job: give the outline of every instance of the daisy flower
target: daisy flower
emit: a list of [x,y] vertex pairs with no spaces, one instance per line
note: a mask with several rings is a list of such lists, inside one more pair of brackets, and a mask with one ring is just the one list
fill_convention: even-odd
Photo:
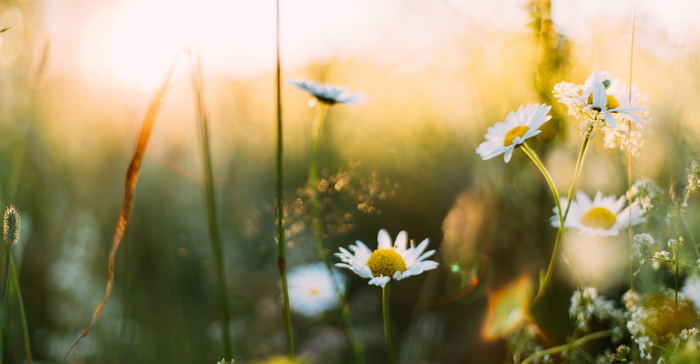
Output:
[[[327,310],[336,306],[338,302],[338,295],[335,290],[331,277],[327,268],[324,263],[320,262],[303,266],[298,266],[291,269],[288,273],[288,278],[290,301],[290,306],[292,310],[309,317],[317,316]],[[345,290],[345,278],[338,273],[334,273],[338,289],[342,292]]]
[[329,105],[333,105],[338,103],[353,106],[359,104],[364,104],[366,101],[366,97],[364,93],[360,92],[351,92],[347,87],[340,87],[330,84],[319,83],[304,79],[295,78],[287,80],[287,83],[297,88],[310,94],[319,101]]
[[[621,211],[626,199],[624,196],[616,200],[613,196],[603,196],[600,190],[592,201],[583,191],[578,191],[576,195],[576,200],[571,202],[569,212],[564,223],[564,227],[580,229],[580,233],[587,233],[590,237],[601,236],[613,236],[618,235],[619,231],[630,226],[630,221],[632,226],[637,225],[645,221],[643,209],[639,207],[638,202],[634,202],[631,206],[631,222],[630,219],[630,206]],[[558,211],[556,207],[553,210],[555,214],[550,220],[552,226],[557,228],[560,226],[558,218]],[[566,198],[561,198],[561,205],[565,206],[567,202]]]
[[510,160],[513,152],[516,147],[524,143],[526,139],[530,138],[537,135],[541,132],[539,128],[552,117],[547,114],[552,107],[544,104],[541,105],[536,103],[525,106],[521,105],[516,112],[510,112],[504,122],[497,122],[494,126],[489,128],[485,137],[488,140],[480,144],[476,151],[484,160],[490,159],[503,153],[505,153],[504,159],[506,163]]
[[356,241],[356,245],[351,245],[349,248],[353,253],[341,247],[340,252],[335,254],[344,263],[337,263],[336,266],[349,269],[362,277],[370,279],[369,284],[384,287],[391,279],[400,280],[410,276],[421,274],[422,272],[436,268],[439,263],[427,259],[435,254],[435,250],[424,252],[429,243],[429,239],[425,239],[416,248],[411,241],[411,248],[408,247],[407,231],[401,231],[397,236],[394,245],[388,232],[383,229],[378,232],[378,248],[372,252],[362,241]]
[[[646,97],[641,95],[637,90],[637,85],[633,84],[630,91],[624,83],[620,83],[619,78],[613,78],[608,71],[600,71],[591,74],[583,85],[576,85],[563,82],[554,87],[554,96],[569,107],[569,113],[576,116],[589,110],[595,111],[597,116],[606,122],[610,128],[617,129],[618,119],[624,118],[641,125],[646,124],[646,118],[638,113],[648,111],[648,108],[641,105],[646,101]],[[632,103],[629,102],[629,95],[632,91]]]

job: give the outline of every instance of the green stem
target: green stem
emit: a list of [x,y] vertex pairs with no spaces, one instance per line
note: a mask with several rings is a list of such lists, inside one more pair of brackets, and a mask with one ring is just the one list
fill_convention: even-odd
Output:
[[393,342],[391,332],[389,300],[389,288],[390,282],[387,282],[385,286],[382,289],[383,316],[384,322],[384,328],[386,343],[387,351],[389,360],[388,363],[393,364],[395,363],[393,347]]
[[277,219],[278,235],[278,261],[277,263],[282,286],[283,300],[283,306],[288,356],[290,360],[294,360],[294,349],[288,286],[286,274],[286,267],[284,211],[284,203],[283,188],[284,184],[283,151],[283,135],[282,112],[281,89],[281,71],[280,48],[280,7],[279,0],[276,3],[276,79],[275,77],[277,116],[277,131],[276,136],[277,140],[276,161]]
[[[567,204],[563,218],[565,222],[572,202],[573,196],[577,182],[584,160],[590,138],[590,134],[593,128],[592,127],[587,131],[578,156],[572,183],[568,192],[567,199]],[[555,267],[556,259],[562,230],[564,229],[562,224],[559,230],[558,230],[553,251],[545,277],[539,288],[538,292],[532,303],[531,307],[535,306],[542,298],[552,278]]]
[[318,161],[319,157],[319,145],[320,135],[327,111],[329,107],[328,103],[318,100],[319,105],[316,110],[312,124],[311,149],[309,169],[309,181],[312,210],[312,223],[316,246],[322,261],[327,268],[332,282],[333,287],[337,295],[337,308],[341,317],[341,323],[345,332],[355,363],[364,363],[361,344],[355,339],[350,330],[349,315],[349,307],[347,306],[344,294],[338,285],[328,253],[324,247],[320,219],[320,206],[318,192],[318,179],[320,174]]
[[546,355],[554,354],[559,353],[563,351],[569,350],[572,348],[578,347],[590,341],[609,336],[613,335],[613,330],[604,330],[606,331],[601,331],[584,336],[570,343],[565,344],[535,353],[526,358],[521,364],[526,364],[534,362],[535,360]]
[[20,313],[21,323],[22,323],[24,340],[26,357],[27,359],[27,364],[31,364],[32,362],[31,349],[28,328],[24,306],[22,296],[18,279],[18,273],[16,267],[12,258],[10,259],[11,279],[12,289],[17,295]]
[[[579,291],[582,295],[583,291],[581,282],[575,269],[573,261],[571,257],[566,238],[563,213],[558,192],[546,168],[535,153],[525,143],[521,145],[522,150],[527,154],[540,170],[549,185],[551,191],[557,208],[557,213],[560,225],[559,232],[572,272],[577,283]],[[557,248],[557,244],[555,242],[555,249]],[[556,254],[556,250],[553,255],[554,257]]]
[[225,358],[233,358],[230,335],[230,318],[227,295],[225,270],[223,257],[224,253],[220,238],[218,224],[217,225],[215,190],[214,185],[213,168],[211,158],[207,118],[204,105],[203,87],[201,73],[201,67],[198,53],[190,50],[190,57],[192,80],[196,95],[200,136],[201,140],[203,163],[205,171],[205,191],[211,244],[216,266],[217,286],[220,308],[223,317],[222,334]]
[[4,290],[2,307],[0,313],[0,363],[2,363],[4,355],[2,346],[3,336],[3,327],[5,320],[5,314],[8,298],[8,291],[10,280],[10,264],[12,253],[13,244],[8,244],[9,248],[7,254],[6,265],[5,286]]

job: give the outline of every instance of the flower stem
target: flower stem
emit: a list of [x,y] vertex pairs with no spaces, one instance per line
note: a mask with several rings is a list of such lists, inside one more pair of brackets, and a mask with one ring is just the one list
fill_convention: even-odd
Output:
[[276,179],[277,205],[278,249],[278,261],[277,263],[282,286],[283,300],[283,306],[288,356],[292,361],[294,358],[294,349],[288,286],[286,274],[285,240],[284,209],[284,199],[283,192],[284,184],[283,151],[283,135],[282,112],[281,89],[280,31],[280,7],[279,0],[276,3],[276,80],[275,78],[277,113],[277,122]]
[[2,345],[3,339],[3,327],[5,320],[5,314],[8,298],[8,291],[10,280],[10,264],[12,253],[13,244],[8,244],[9,248],[7,254],[6,267],[5,284],[2,307],[0,313],[0,363],[2,363],[3,355]]
[[613,335],[613,330],[604,330],[606,331],[601,331],[584,336],[570,343],[565,344],[548,349],[537,352],[531,355],[521,362],[521,364],[526,364],[534,362],[537,359],[544,356],[558,353],[569,350],[580,346],[590,341],[609,336]]
[[391,330],[389,304],[389,290],[390,282],[388,282],[382,289],[383,316],[384,320],[384,328],[386,343],[387,351],[389,360],[388,363],[393,364],[395,363]]
[[310,193],[312,208],[312,223],[316,246],[322,261],[325,265],[331,278],[333,288],[337,295],[337,308],[341,317],[341,324],[345,332],[355,363],[364,363],[361,344],[355,339],[350,330],[349,315],[349,307],[346,303],[345,297],[339,286],[328,254],[323,243],[323,239],[320,220],[320,206],[318,194],[319,162],[318,164],[320,134],[329,105],[327,102],[319,100],[312,124],[311,149],[309,169],[309,179]]
[[[561,236],[561,240],[563,245],[573,274],[578,286],[579,292],[583,293],[582,285],[575,269],[573,261],[571,257],[566,238],[564,223],[565,219],[564,218],[559,195],[555,186],[546,168],[534,152],[524,143],[521,145],[523,151],[527,154],[539,169],[548,183],[554,199],[560,224],[559,233]],[[556,256],[556,251],[559,245],[555,243],[555,250],[552,257]]]
[[[566,220],[572,201],[577,182],[584,160],[590,138],[590,134],[593,128],[592,127],[587,131],[578,156],[572,183],[568,192],[567,199],[567,203],[563,217],[564,221]],[[531,307],[536,305],[542,298],[550,282],[553,275],[558,249],[562,229],[558,229],[557,235],[553,252],[545,277],[539,288],[538,292],[532,303]]]

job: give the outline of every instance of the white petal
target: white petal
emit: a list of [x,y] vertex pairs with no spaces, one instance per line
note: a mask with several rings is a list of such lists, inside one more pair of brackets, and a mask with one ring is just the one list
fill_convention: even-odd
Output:
[[378,234],[378,249],[390,249],[392,246],[392,242],[391,238],[389,234],[386,229],[381,229]]
[[506,150],[504,158],[505,163],[508,163],[510,160],[514,150],[514,145],[510,145]]
[[406,250],[408,241],[407,234],[408,233],[404,229],[401,233],[400,231],[395,240],[394,247],[396,250],[402,252]]
[[383,287],[389,282],[391,278],[389,277],[378,277],[371,279],[369,282],[369,284]]

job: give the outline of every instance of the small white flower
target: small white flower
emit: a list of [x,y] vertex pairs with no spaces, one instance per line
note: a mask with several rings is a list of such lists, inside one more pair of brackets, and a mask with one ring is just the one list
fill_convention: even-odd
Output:
[[671,260],[671,256],[669,252],[665,251],[654,252],[654,258],[662,260]]
[[[299,313],[309,317],[314,317],[336,306],[338,302],[338,296],[327,268],[324,263],[320,262],[303,266],[298,266],[290,269],[287,275],[288,279],[290,303],[290,308]],[[345,277],[338,272],[334,272],[338,289],[342,292],[345,290]]]
[[360,92],[351,92],[347,87],[340,87],[330,84],[319,83],[304,79],[295,78],[287,80],[287,83],[303,91],[307,92],[320,101],[332,105],[339,103],[352,106],[366,103],[366,97],[364,93]]
[[494,126],[489,128],[485,137],[487,141],[481,143],[476,152],[485,160],[490,159],[503,153],[505,153],[504,159],[506,163],[510,160],[514,149],[525,142],[525,140],[537,135],[541,132],[539,128],[552,117],[547,114],[552,107],[544,104],[541,105],[536,103],[525,106],[521,105],[516,112],[510,112],[504,122],[497,122]]
[[[578,191],[576,195],[576,200],[571,202],[569,212],[564,224],[566,228],[576,228],[592,237],[599,236],[613,236],[618,235],[620,230],[627,228],[630,224],[634,226],[647,220],[643,217],[644,211],[638,207],[638,203],[634,202],[631,207],[632,213],[630,222],[630,206],[620,211],[625,202],[624,196],[616,200],[613,196],[603,196],[599,190],[592,202],[583,191]],[[558,210],[555,206],[553,210],[555,214],[550,220],[553,227],[559,227]],[[566,198],[561,198],[561,205],[565,206],[567,202]]]
[[362,277],[370,279],[369,284],[384,287],[391,279],[400,280],[407,277],[420,274],[425,271],[435,269],[438,265],[436,261],[425,260],[435,254],[435,250],[424,252],[428,245],[430,239],[425,239],[416,248],[411,241],[411,247],[408,249],[408,240],[406,231],[401,231],[397,236],[394,245],[387,230],[381,229],[378,234],[378,248],[372,252],[362,241],[356,241],[356,245],[350,245],[350,249],[353,253],[341,247],[340,252],[335,254],[344,263],[336,263],[337,267],[348,268]]

